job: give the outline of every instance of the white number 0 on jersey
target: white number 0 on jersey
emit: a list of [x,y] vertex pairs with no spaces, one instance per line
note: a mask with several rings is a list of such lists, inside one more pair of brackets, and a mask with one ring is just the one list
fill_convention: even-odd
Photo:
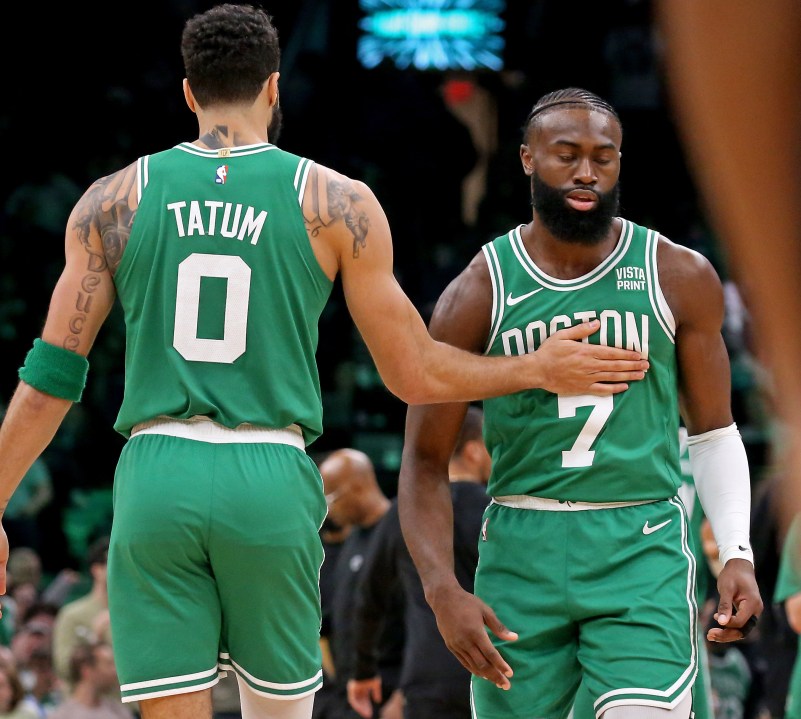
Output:
[[[235,256],[194,253],[179,264],[173,345],[185,360],[231,364],[246,351],[248,310],[251,280],[251,269],[241,257]],[[202,277],[226,278],[227,282],[223,339],[198,338],[197,331],[200,301],[200,287]]]

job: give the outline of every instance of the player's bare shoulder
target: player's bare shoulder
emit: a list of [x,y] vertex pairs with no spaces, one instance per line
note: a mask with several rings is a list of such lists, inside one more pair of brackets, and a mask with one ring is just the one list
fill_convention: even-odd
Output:
[[329,168],[315,163],[309,173],[302,204],[304,221],[311,239],[326,239],[329,235],[345,236],[350,246],[353,258],[358,258],[360,253],[367,247],[371,228],[375,221],[375,208],[378,204],[372,191],[365,183],[348,177]]
[[115,273],[127,244],[138,205],[136,186],[137,164],[134,162],[121,170],[96,180],[86,191],[74,207],[68,222],[68,241],[70,233],[83,245],[86,251],[97,265],[97,270],[107,269],[112,275]]
[[660,234],[657,249],[657,262],[660,286],[667,302],[678,324],[704,313],[720,314],[723,309],[723,287],[718,273],[710,260],[700,252],[672,241]]

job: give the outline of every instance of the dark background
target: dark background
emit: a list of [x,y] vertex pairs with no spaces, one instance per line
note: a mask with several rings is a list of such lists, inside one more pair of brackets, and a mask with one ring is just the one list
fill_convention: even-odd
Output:
[[[356,60],[358,0],[280,0],[262,5],[272,14],[282,39],[281,101],[285,117],[279,145],[370,184],[387,213],[393,231],[398,279],[425,317],[445,286],[487,241],[530,218],[529,188],[518,159],[521,123],[539,95],[563,87],[579,85],[614,103],[624,124],[621,214],[708,255],[725,279],[728,275],[715,237],[710,233],[676,133],[661,64],[660,37],[652,22],[652,3],[645,0],[607,0],[602,3],[567,3],[562,0],[511,1],[505,15],[505,71],[457,75],[380,67],[366,71]],[[148,154],[197,137],[196,119],[183,103],[179,39],[184,19],[214,3],[175,0],[102,9],[92,4],[18,5],[6,17],[7,35],[15,37],[0,50],[3,72],[0,129],[5,137],[0,199],[0,401],[7,401],[17,383],[16,371],[42,325],[51,291],[63,264],[63,229],[70,209],[91,181]],[[90,376],[82,403],[74,407],[45,457],[52,474],[57,498],[42,514],[43,531],[51,534],[45,564],[62,565],[71,561],[69,544],[58,541],[64,510],[111,486],[115,463],[124,440],[111,429],[121,398],[124,339],[118,311],[103,328],[92,354]],[[324,397],[326,434],[311,448],[316,454],[347,444],[367,451],[376,462],[384,489],[392,495],[400,454],[405,406],[384,389],[345,309],[338,287],[322,319],[318,354]],[[498,150],[490,162],[485,196],[474,224],[460,220],[460,183],[478,157],[467,130],[442,101],[446,81],[466,80],[491,92],[497,104]],[[757,472],[763,461],[763,425],[753,398],[755,383],[739,314],[728,337],[735,371],[735,412]]]

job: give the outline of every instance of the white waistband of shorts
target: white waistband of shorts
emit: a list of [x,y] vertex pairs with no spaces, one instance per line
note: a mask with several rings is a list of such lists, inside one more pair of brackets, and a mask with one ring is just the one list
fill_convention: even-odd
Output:
[[606,509],[610,509],[648,504],[659,500],[628,501],[601,503],[568,501],[524,495],[494,496],[490,502],[503,506],[520,509],[550,511],[580,511]]
[[131,437],[144,434],[158,434],[210,443],[224,444],[233,443],[266,443],[287,444],[305,451],[305,444],[302,432],[299,426],[294,424],[282,429],[265,428],[245,423],[235,428],[228,428],[201,415],[187,419],[177,419],[160,417],[135,425],[131,432]]

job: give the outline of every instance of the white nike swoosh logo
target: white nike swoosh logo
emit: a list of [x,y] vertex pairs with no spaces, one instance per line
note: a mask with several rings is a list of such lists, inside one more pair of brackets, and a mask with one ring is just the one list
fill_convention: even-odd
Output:
[[648,520],[644,525],[642,531],[644,535],[648,535],[652,533],[657,531],[668,524],[673,520],[669,519],[665,521],[653,526],[649,526]]
[[512,306],[526,299],[539,292],[545,288],[539,288],[537,289],[517,297],[513,297],[511,291],[508,295],[506,301],[507,306]]

